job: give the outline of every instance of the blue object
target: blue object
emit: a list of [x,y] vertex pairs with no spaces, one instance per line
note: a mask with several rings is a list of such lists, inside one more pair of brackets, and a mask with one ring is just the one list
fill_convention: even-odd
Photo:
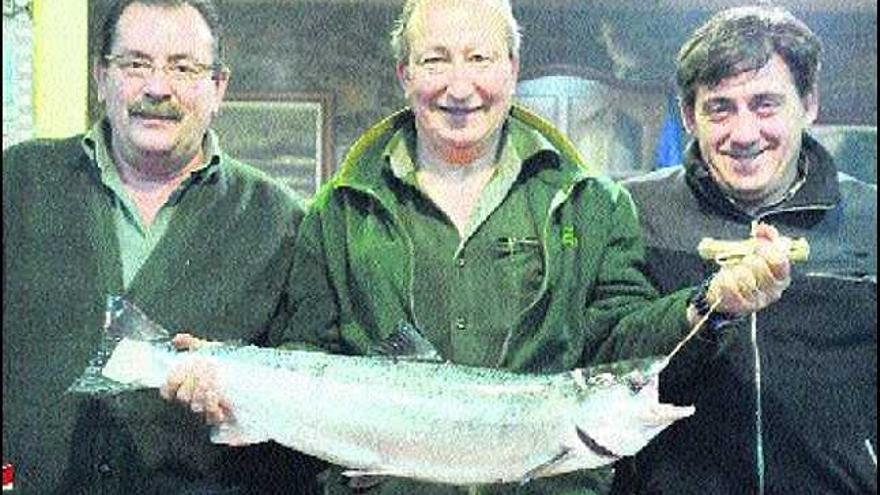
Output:
[[655,168],[661,168],[673,166],[680,164],[683,160],[683,153],[685,141],[685,132],[679,115],[677,101],[674,95],[670,94],[667,98],[667,107],[655,151]]

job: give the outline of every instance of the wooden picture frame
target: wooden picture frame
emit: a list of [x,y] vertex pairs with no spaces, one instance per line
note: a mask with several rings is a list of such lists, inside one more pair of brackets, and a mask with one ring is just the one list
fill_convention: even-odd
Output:
[[254,166],[283,181],[305,198],[310,198],[333,172],[332,117],[331,98],[329,94],[313,93],[283,93],[279,94],[230,94],[223,102],[219,113],[212,124],[212,128],[218,133],[221,148],[232,157]]

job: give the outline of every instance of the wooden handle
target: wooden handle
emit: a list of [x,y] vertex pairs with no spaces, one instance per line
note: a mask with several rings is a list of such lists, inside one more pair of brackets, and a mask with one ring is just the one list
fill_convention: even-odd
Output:
[[[728,264],[737,262],[747,255],[753,253],[758,245],[759,240],[753,239],[731,241],[708,238],[703,238],[697,247],[700,257],[707,260],[713,260],[720,264]],[[809,244],[805,238],[791,239],[789,258],[791,262],[801,262],[807,260],[809,255]]]

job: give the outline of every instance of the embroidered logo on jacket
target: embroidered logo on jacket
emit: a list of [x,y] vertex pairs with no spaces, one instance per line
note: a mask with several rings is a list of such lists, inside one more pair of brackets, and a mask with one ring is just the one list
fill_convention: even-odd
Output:
[[578,244],[578,239],[573,226],[563,226],[561,241],[564,248],[576,248]]

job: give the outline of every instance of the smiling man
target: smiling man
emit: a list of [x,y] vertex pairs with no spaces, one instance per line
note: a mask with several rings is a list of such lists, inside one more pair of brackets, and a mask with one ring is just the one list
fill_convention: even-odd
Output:
[[279,474],[291,485],[298,467],[285,457],[289,470],[272,470],[273,447],[261,446],[259,463],[244,464],[248,453],[211,445],[205,424],[151,394],[94,401],[64,392],[84,370],[99,341],[107,295],[123,294],[171,329],[198,329],[218,340],[261,342],[274,320],[293,252],[292,243],[303,210],[292,192],[264,174],[225,155],[209,126],[220,105],[230,76],[220,57],[220,23],[211,0],[124,0],[113,3],[102,30],[93,74],[107,114],[84,135],[62,140],[39,140],[15,146],[3,153],[3,461],[14,465],[16,493],[272,493],[254,483],[270,483]]
[[713,86],[698,83],[692,101],[685,100],[682,110],[686,129],[697,138],[700,154],[704,159],[711,177],[725,195],[737,202],[738,206],[749,213],[780,202],[796,185],[800,176],[797,163],[801,148],[802,133],[817,119],[818,99],[815,87],[800,89],[796,86],[791,72],[782,56],[774,53],[762,67],[750,69],[722,80]]
[[[289,324],[273,341],[349,354],[369,354],[403,322],[414,323],[445,359],[459,364],[537,373],[559,372],[597,363],[669,352],[699,318],[696,297],[710,299],[722,311],[743,314],[762,308],[779,298],[789,281],[786,245],[771,228],[760,231],[762,249],[740,268],[725,268],[709,282],[712,290],[704,292],[688,288],[661,299],[642,272],[644,254],[640,228],[628,193],[610,180],[590,175],[569,140],[542,119],[512,103],[519,66],[520,33],[509,0],[411,0],[406,2],[392,35],[396,73],[410,106],[374,125],[352,147],[335,177],[319,192],[301,226],[290,276]],[[608,468],[572,473],[528,482],[466,487],[431,485],[411,479],[345,478],[342,467],[332,467],[320,477],[326,493],[425,494],[512,494],[519,493],[584,495],[606,493],[611,480]],[[193,410],[220,422],[226,417],[221,390],[212,390],[210,376],[195,369],[174,374],[164,388],[166,397],[188,403]],[[568,446],[560,446],[560,452],[537,462],[542,467],[565,461]],[[382,473],[382,460],[377,458],[374,471]]]
[[[819,111],[820,42],[807,26],[783,9],[767,7],[741,7],[718,13],[692,35],[679,52],[677,77],[682,117],[693,138],[684,165],[627,181],[646,231],[650,274],[666,292],[700,281],[711,268],[691,250],[704,237],[731,239],[747,237],[757,222],[770,222],[784,235],[809,239],[810,259],[793,271],[792,284],[778,303],[744,321],[711,335],[720,344],[713,359],[698,361],[683,358],[661,374],[661,400],[696,405],[696,414],[664,431],[636,457],[635,468],[627,462],[618,471],[620,493],[692,493],[733,494],[876,493],[876,337],[877,187],[838,172],[832,157],[808,132]],[[687,373],[698,370],[698,381]]]

